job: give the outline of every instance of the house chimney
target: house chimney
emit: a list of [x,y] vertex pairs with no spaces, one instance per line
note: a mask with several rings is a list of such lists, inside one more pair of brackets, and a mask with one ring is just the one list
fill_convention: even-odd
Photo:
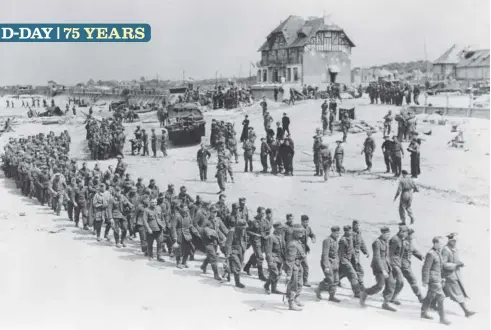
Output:
[[323,19],[325,25],[331,25],[333,24],[331,14],[326,14],[326,12],[324,12]]

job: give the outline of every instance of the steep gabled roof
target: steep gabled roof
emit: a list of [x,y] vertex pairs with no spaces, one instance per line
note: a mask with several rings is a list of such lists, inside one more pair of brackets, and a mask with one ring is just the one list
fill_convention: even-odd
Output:
[[456,64],[458,63],[460,59],[459,55],[462,51],[462,48],[459,47],[455,44],[451,47],[435,61],[434,60],[433,64]]
[[490,66],[490,50],[488,49],[482,49],[480,50],[476,50],[468,51],[462,56],[460,61],[457,63],[457,67],[481,67]]
[[274,35],[281,32],[286,40],[286,47],[301,47],[307,44],[311,37],[320,31],[335,31],[344,33],[345,37],[352,47],[356,47],[354,44],[344,32],[344,30],[335,24],[330,24],[328,25],[324,24],[324,19],[315,17],[305,20],[298,16],[291,15],[269,34],[266,41],[259,49],[259,51],[266,50],[270,48],[269,42]]

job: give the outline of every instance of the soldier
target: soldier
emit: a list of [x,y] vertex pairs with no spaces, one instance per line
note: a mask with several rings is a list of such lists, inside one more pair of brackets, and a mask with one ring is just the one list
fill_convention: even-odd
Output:
[[320,161],[322,165],[322,171],[324,175],[324,181],[327,181],[332,164],[332,154],[329,148],[328,143],[323,142],[321,145],[320,157]]
[[[217,210],[215,206],[210,206],[210,215],[208,219],[204,221],[202,233],[203,244],[206,253],[206,257],[201,266],[201,270],[205,273],[209,262],[211,264],[215,279],[220,281],[221,279],[218,273],[217,258],[217,247],[220,246],[223,252],[226,238],[228,234],[228,230],[223,222],[221,218],[217,217]],[[212,231],[207,230],[211,229]]]
[[54,175],[51,180],[50,187],[50,191],[52,198],[52,208],[58,216],[60,216],[61,208],[64,200],[66,188],[66,183],[65,178],[62,173],[58,173],[58,169],[54,169]]
[[153,157],[156,158],[157,146],[157,136],[155,132],[155,128],[152,128],[151,131],[151,148],[153,153]]
[[264,95],[263,98],[260,104],[260,105],[262,109],[263,117],[267,111],[268,107],[267,103],[266,98]]
[[360,293],[360,303],[362,307],[365,307],[365,303],[367,296],[375,294],[383,290],[383,295],[384,301],[382,305],[382,308],[389,311],[397,311],[389,303],[392,298],[394,290],[394,282],[388,257],[389,257],[388,241],[390,236],[390,232],[389,228],[385,226],[381,228],[381,235],[372,243],[373,256],[371,266],[377,282],[374,286],[364,290]]
[[322,300],[321,292],[327,290],[329,293],[329,301],[340,302],[340,300],[335,297],[336,287],[339,281],[339,266],[338,243],[339,234],[340,230],[339,226],[333,226],[331,229],[331,235],[323,240],[322,246],[321,263],[321,268],[325,276],[324,280],[320,282],[315,292],[318,300]]
[[165,193],[164,198],[170,206],[171,205],[173,201],[176,197],[174,189],[174,185],[169,183],[167,191]]
[[225,184],[227,172],[227,168],[226,164],[222,161],[219,161],[217,165],[217,172],[215,176],[217,179],[217,183],[219,187],[220,191],[216,193],[218,194],[222,194],[226,189]]
[[286,244],[288,244],[293,238],[292,239],[293,233],[293,227],[294,223],[293,222],[294,218],[293,214],[289,213],[287,215],[286,213],[286,218],[284,232],[284,239]]
[[171,236],[174,243],[173,247],[176,258],[176,262],[177,268],[188,268],[187,262],[188,258],[191,254],[193,249],[192,242],[192,233],[196,232],[189,214],[189,210],[187,204],[180,204],[177,209],[173,220],[171,223]]
[[[361,252],[368,258],[370,258],[370,254],[369,254],[361,233],[361,232],[358,220],[353,220],[352,225],[352,237],[354,253],[353,252],[352,264],[356,272],[360,289],[363,290],[364,288],[364,270],[360,262],[359,258]],[[340,274],[340,281],[344,277],[343,274]]]
[[[305,230],[305,234],[302,239],[301,241],[305,252],[307,255],[310,251],[310,248],[308,244],[308,239],[309,237],[314,245],[316,241],[316,237],[311,228],[309,225],[309,217],[306,215],[301,215],[301,224],[302,226]],[[303,286],[309,287],[311,286],[308,281],[309,271],[309,266],[307,262],[307,261],[306,257],[302,262],[303,272]]]
[[399,177],[401,175],[402,165],[402,159],[404,156],[404,152],[402,146],[397,137],[398,136],[393,136],[393,138],[391,154],[392,163],[395,169],[395,177]]
[[265,217],[265,211],[264,207],[257,207],[257,214],[254,218],[250,223],[248,232],[251,236],[251,243],[254,251],[244,269],[246,273],[250,274],[250,267],[255,264],[257,264],[258,270],[258,276],[261,281],[267,281],[266,277],[264,276],[263,267],[264,256],[263,255],[266,239],[270,233],[272,225]]
[[427,294],[423,301],[421,309],[421,318],[428,319],[433,319],[428,313],[431,302],[436,299],[440,322],[445,325],[449,325],[452,323],[446,319],[444,307],[444,302],[445,296],[442,285],[443,278],[442,274],[443,266],[443,262],[441,252],[442,248],[441,237],[434,237],[432,241],[433,246],[425,256],[424,263],[422,270],[422,279],[423,287],[428,287]]
[[141,134],[141,140],[143,144],[143,156],[145,156],[149,155],[148,144],[148,135],[145,130],[146,129],[142,129]]
[[332,136],[333,131],[333,127],[336,116],[336,110],[334,109],[329,111],[329,121],[328,119],[329,125],[329,130]]
[[270,154],[271,150],[269,146],[266,141],[266,138],[262,137],[261,140],[260,154],[261,164],[263,168],[262,173],[267,173],[268,171],[268,154]]
[[247,227],[247,222],[242,219],[240,219],[233,228],[229,230],[225,244],[225,257],[229,262],[230,266],[230,270],[234,276],[235,286],[239,288],[244,288],[245,286],[240,281],[240,272],[241,272],[244,255],[247,248],[247,235],[246,231]]
[[[294,147],[292,141],[290,138],[285,138],[280,146],[278,151],[279,155],[278,159],[280,159],[283,163],[285,171],[284,174],[286,176],[293,176],[293,167]],[[281,163],[279,166],[281,172]]]
[[397,299],[404,285],[404,279],[402,271],[402,260],[405,246],[404,241],[406,238],[408,233],[408,229],[405,225],[401,225],[399,229],[398,233],[389,240],[389,258],[390,264],[392,271],[393,276],[395,280],[395,289],[392,297],[391,302],[396,305],[401,305],[401,302]]
[[342,176],[342,174],[345,170],[343,166],[344,154],[344,149],[342,145],[341,146],[342,141],[338,140],[336,141],[337,145],[335,149],[334,156],[336,168],[337,173],[338,171],[339,176]]
[[287,115],[286,113],[283,113],[282,121],[282,125],[283,131],[284,133],[288,132],[289,136],[291,134],[289,129],[290,123],[290,119]]
[[387,114],[383,117],[384,121],[384,129],[383,134],[386,135],[390,135],[391,131],[391,128],[393,120],[392,112],[390,109]]
[[168,155],[167,152],[169,138],[168,133],[166,129],[162,129],[162,133],[160,139],[161,152],[163,153],[163,156],[167,156]]
[[244,151],[244,155],[245,167],[244,172],[253,171],[253,165],[252,163],[253,159],[253,155],[255,151],[255,148],[254,143],[249,140],[249,141],[244,142],[243,147]]
[[339,277],[342,278],[347,277],[350,282],[352,290],[354,294],[355,298],[360,297],[360,292],[361,290],[357,272],[354,264],[355,254],[354,243],[353,238],[352,227],[348,225],[343,227],[344,233],[343,237],[339,240],[338,244],[339,252]]
[[116,168],[114,172],[114,174],[118,174],[120,178],[124,177],[125,174],[128,166],[125,162],[122,161],[122,157],[123,156],[119,155],[115,158],[117,158],[117,163]]
[[384,160],[386,167],[386,173],[390,173],[392,168],[393,173],[395,173],[395,168],[393,165],[391,157],[391,150],[393,149],[392,145],[392,141],[390,139],[388,135],[384,136],[384,142],[383,142],[381,147],[383,152]]
[[200,180],[202,181],[206,181],[207,179],[207,174],[208,160],[211,156],[210,152],[206,149],[204,143],[202,143],[200,148],[197,153],[197,162],[199,170],[200,176]]
[[291,310],[298,311],[302,310],[303,305],[299,300],[303,284],[303,268],[301,264],[306,257],[305,251],[301,242],[305,234],[305,230],[301,224],[295,224],[293,230],[292,240],[287,245],[285,257],[285,269],[287,281],[287,290],[286,295],[288,299],[289,309]]
[[457,240],[457,233],[452,233],[447,236],[448,240],[447,245],[443,247],[441,254],[442,258],[442,264],[443,268],[442,275],[445,281],[443,288],[445,295],[453,301],[458,303],[464,312],[466,317],[470,317],[476,313],[469,310],[465,303],[465,299],[468,298],[461,278],[460,269],[465,265],[460,260],[456,246]]
[[235,133],[235,131],[233,134],[226,139],[226,146],[230,153],[234,158],[235,159],[235,163],[238,163],[237,140],[236,142]]
[[408,147],[408,152],[410,152],[410,158],[411,176],[412,178],[416,178],[421,174],[420,165],[420,148],[421,140],[417,138],[414,136],[411,141],[410,145]]
[[162,216],[160,208],[157,205],[156,199],[151,199],[149,205],[143,210],[142,219],[143,226],[146,230],[147,246],[147,253],[149,260],[153,260],[153,242],[156,241],[157,242],[156,255],[157,261],[164,262],[165,260],[160,256],[162,243],[162,231],[165,226],[162,220]]
[[108,216],[112,226],[116,247],[126,247],[125,241],[128,230],[128,221],[125,215],[127,212],[127,210],[131,210],[133,206],[130,202],[125,196],[121,194],[121,187],[115,187],[113,194],[109,200],[108,207]]
[[341,126],[343,134],[343,142],[345,143],[347,139],[348,133],[348,131],[351,125],[348,113],[345,112],[341,120]]
[[314,141],[313,146],[313,160],[315,167],[315,172],[314,176],[322,176],[323,174],[322,169],[321,156],[320,156],[322,144],[322,140],[321,136],[315,135],[317,136],[313,136]]
[[283,294],[282,292],[278,291],[277,286],[281,273],[282,266],[284,262],[286,247],[283,231],[284,227],[281,222],[277,222],[273,224],[274,230],[272,234],[268,235],[265,241],[265,250],[266,260],[268,267],[269,272],[269,276],[265,284],[264,283],[264,288],[267,294]]
[[151,199],[157,199],[159,195],[159,188],[156,184],[155,179],[151,178],[153,179],[150,179],[148,187],[145,189],[149,192],[150,198]]
[[416,279],[412,271],[411,264],[411,256],[415,255],[414,256],[420,260],[423,260],[423,257],[421,253],[413,247],[412,241],[414,236],[414,230],[410,227],[406,238],[403,242],[402,258],[401,267],[402,273],[404,277],[410,285],[412,290],[417,297],[420,303],[424,301],[419,287]]
[[372,163],[373,153],[375,149],[375,142],[373,138],[371,137],[372,133],[371,132],[367,132],[367,137],[364,142],[363,149],[360,154],[365,154],[365,161],[367,166],[366,171],[370,172],[372,167]]
[[[76,204],[74,196],[74,194],[76,187],[76,180],[73,176],[73,178],[71,178],[66,190],[67,202],[67,211],[68,217],[70,221],[73,221],[74,209],[74,205]],[[76,225],[78,228],[78,223]]]
[[407,177],[408,172],[406,170],[402,170],[402,177],[399,182],[398,188],[394,198],[394,202],[400,195],[399,212],[400,217],[401,221],[401,225],[406,223],[406,212],[410,220],[412,225],[414,222],[414,218],[413,213],[411,208],[412,202],[413,192],[419,192],[417,187],[412,178]]
[[108,206],[108,202],[106,201],[104,196],[105,186],[104,184],[99,184],[98,189],[91,201],[92,205],[93,214],[94,228],[97,237],[97,241],[101,241],[101,232],[102,224],[106,219],[106,214]]

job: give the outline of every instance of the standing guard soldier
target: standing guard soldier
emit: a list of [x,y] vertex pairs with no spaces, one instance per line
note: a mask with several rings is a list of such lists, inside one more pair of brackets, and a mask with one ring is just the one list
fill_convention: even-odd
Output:
[[387,114],[383,117],[384,121],[384,135],[390,135],[391,131],[391,128],[393,120],[392,112],[390,109]]
[[322,169],[324,176],[324,181],[327,181],[332,164],[332,154],[330,150],[327,142],[323,142],[321,146],[320,156],[320,160],[322,165]]
[[204,143],[202,143],[200,148],[197,153],[197,162],[199,170],[200,176],[200,180],[202,181],[206,181],[207,179],[207,174],[208,160],[211,156],[210,152],[205,147]]
[[168,133],[166,129],[162,129],[162,132],[160,140],[160,145],[161,151],[163,154],[163,156],[167,156],[168,155],[167,153],[169,138]]
[[217,165],[217,172],[215,176],[217,178],[217,182],[220,190],[216,193],[218,194],[222,194],[226,190],[225,183],[227,172],[227,168],[226,164],[222,161],[219,161]]
[[338,140],[336,141],[337,145],[335,149],[334,156],[336,168],[336,170],[340,177],[342,174],[345,170],[343,165],[344,155],[344,149],[341,144],[343,142],[339,140]]
[[434,237],[432,241],[433,246],[425,256],[424,263],[422,270],[422,279],[423,287],[428,287],[427,294],[423,301],[421,309],[421,318],[426,319],[434,319],[427,313],[433,300],[437,300],[437,306],[441,324],[450,325],[451,323],[446,317],[444,307],[444,302],[445,296],[442,285],[443,277],[442,273],[443,269],[443,262],[441,252],[442,247],[441,244],[441,237]]
[[395,169],[395,177],[399,177],[401,175],[402,165],[402,159],[404,156],[404,152],[401,144],[397,136],[393,136],[393,141],[391,145],[392,146],[391,155],[392,163]]
[[389,228],[385,226],[381,228],[381,235],[372,243],[373,257],[371,265],[377,283],[373,286],[361,292],[360,297],[360,303],[362,307],[365,307],[365,303],[367,296],[375,294],[383,290],[383,295],[384,301],[382,305],[382,308],[389,311],[397,311],[389,303],[392,298],[394,290],[394,282],[388,257],[389,257],[388,241],[390,236],[390,232]]
[[386,173],[391,173],[391,169],[395,175],[395,168],[392,162],[391,155],[391,150],[393,149],[392,145],[392,141],[390,139],[388,135],[384,136],[384,142],[383,142],[381,147],[383,152],[384,160],[386,167]]
[[351,126],[350,120],[348,115],[349,114],[345,112],[341,120],[341,126],[343,134],[343,142],[345,143],[347,139],[348,133],[348,131]]
[[321,157],[320,155],[322,143],[322,139],[320,135],[316,135],[312,137],[314,138],[313,148],[313,160],[315,167],[315,172],[314,176],[322,176],[323,174],[322,170]]
[[405,246],[404,242],[407,236],[408,232],[408,228],[404,225],[399,227],[399,232],[389,240],[389,258],[393,276],[395,280],[395,289],[392,297],[391,302],[396,305],[401,305],[401,302],[397,299],[404,286],[404,279],[402,271],[402,260]]
[[288,299],[289,309],[296,311],[301,311],[303,304],[298,300],[301,293],[303,284],[303,268],[301,264],[306,257],[306,254],[303,246],[301,242],[305,234],[305,230],[301,224],[295,224],[293,228],[293,239],[287,245],[285,259],[285,269],[287,281],[287,290],[286,295]]
[[372,165],[373,151],[374,153],[375,147],[375,142],[373,138],[371,137],[372,133],[371,132],[367,132],[367,137],[364,142],[363,149],[361,153],[363,154],[364,153],[365,154],[365,158],[366,166],[367,166],[366,171],[371,171]]
[[315,292],[318,300],[322,300],[321,292],[327,290],[329,293],[329,301],[340,302],[340,300],[335,297],[336,289],[339,279],[339,266],[338,243],[339,234],[340,230],[339,226],[333,226],[331,229],[331,235],[324,240],[322,244],[322,252],[320,265],[325,277],[323,281],[320,282]]
[[244,254],[247,248],[247,222],[242,219],[240,219],[233,228],[229,230],[225,244],[225,257],[229,262],[230,266],[230,270],[234,276],[235,286],[239,288],[244,288],[245,286],[240,281],[240,274],[244,257]]
[[151,148],[153,153],[153,157],[156,158],[157,146],[157,136],[155,132],[155,128],[152,128],[151,131]]
[[267,173],[268,171],[268,154],[270,154],[271,150],[267,142],[265,137],[261,138],[260,157],[262,167],[263,167],[262,173]]
[[420,146],[421,140],[414,136],[411,141],[409,146],[407,150],[410,154],[410,158],[411,176],[412,178],[416,178],[421,174],[420,165]]
[[272,234],[268,235],[265,241],[265,248],[266,261],[268,266],[269,276],[265,284],[264,283],[264,288],[267,294],[273,293],[274,294],[283,294],[282,292],[278,291],[277,287],[285,257],[286,247],[283,231],[284,227],[281,222],[277,222],[273,224],[274,230]]
[[[303,237],[301,241],[302,242],[305,253],[307,254],[310,252],[310,248],[308,244],[308,239],[309,237],[314,245],[316,241],[316,237],[314,233],[309,225],[309,217],[306,215],[302,215],[301,218],[301,224],[302,226],[305,230],[305,234]],[[308,280],[309,274],[309,267],[306,257],[302,262],[301,264],[303,268],[303,286],[309,287],[312,285],[310,285]]]
[[245,142],[244,141],[243,147],[244,151],[244,155],[245,167],[244,172],[253,171],[253,155],[255,151],[255,148],[254,143],[249,140]]

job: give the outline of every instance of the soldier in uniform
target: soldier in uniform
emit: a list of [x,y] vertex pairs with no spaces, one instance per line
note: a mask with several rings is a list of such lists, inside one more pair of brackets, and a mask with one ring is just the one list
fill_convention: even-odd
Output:
[[101,241],[101,232],[102,224],[106,219],[106,215],[108,204],[105,198],[104,193],[105,189],[105,185],[101,183],[98,187],[98,189],[92,199],[93,220],[94,224],[94,228],[97,237],[97,241]]
[[242,219],[237,222],[235,226],[229,230],[225,244],[225,257],[229,262],[230,266],[230,270],[234,277],[235,287],[242,288],[246,287],[240,282],[240,274],[244,257],[244,254],[247,248],[247,222]]
[[395,177],[399,177],[401,175],[402,165],[402,159],[404,155],[404,152],[402,146],[397,137],[398,136],[393,136],[393,141],[391,145],[392,146],[391,155],[392,163],[395,169]]
[[373,257],[371,266],[377,282],[375,285],[361,292],[360,297],[360,304],[364,307],[367,296],[375,294],[383,290],[383,295],[384,301],[382,305],[382,308],[389,311],[397,311],[389,303],[392,298],[394,290],[394,281],[389,260],[389,254],[388,241],[390,237],[390,232],[389,228],[385,226],[381,228],[381,235],[372,243]]
[[146,129],[142,129],[141,140],[143,144],[143,156],[145,156],[149,155],[148,144],[148,135],[145,130]]
[[151,199],[149,205],[143,210],[142,219],[143,226],[146,230],[147,246],[147,254],[149,259],[152,260],[153,258],[153,243],[155,240],[157,245],[156,250],[156,255],[157,261],[163,262],[164,260],[160,255],[162,248],[162,232],[165,227],[165,225],[162,220],[162,216],[160,208],[157,205],[156,199]]
[[288,299],[289,308],[290,310],[299,311],[302,309],[303,304],[298,300],[301,293],[303,284],[303,268],[301,264],[306,257],[305,251],[301,241],[305,235],[305,230],[301,224],[295,224],[293,230],[292,240],[287,244],[285,258],[285,269],[287,281],[287,288],[286,295]]
[[396,305],[400,305],[401,303],[397,298],[403,288],[404,284],[404,279],[402,271],[402,259],[404,251],[405,246],[404,242],[406,238],[408,233],[408,228],[404,225],[400,225],[398,233],[389,240],[389,259],[392,272],[393,276],[395,280],[395,289],[392,297],[391,302]]
[[433,246],[425,256],[424,263],[422,270],[422,279],[423,287],[428,287],[427,294],[423,301],[421,309],[421,318],[428,319],[434,319],[427,313],[433,300],[437,300],[437,306],[441,324],[450,325],[451,323],[446,317],[444,307],[444,302],[445,296],[442,285],[443,277],[442,270],[443,272],[443,262],[441,252],[442,248],[441,237],[434,237],[432,241]]
[[412,178],[407,177],[407,170],[402,170],[402,177],[399,182],[398,188],[394,198],[394,202],[400,195],[399,212],[400,217],[401,221],[401,225],[406,223],[406,212],[410,220],[412,225],[414,222],[414,218],[411,207],[412,203],[413,191],[418,192],[419,191],[417,187]]
[[152,128],[151,131],[151,148],[153,153],[153,157],[156,157],[157,147],[157,136],[155,132],[155,128]]
[[344,149],[341,144],[343,142],[339,140],[338,140],[336,141],[337,145],[335,149],[334,156],[336,168],[337,173],[338,171],[339,176],[342,176],[342,174],[345,170],[343,165],[344,155]]
[[261,140],[260,154],[261,164],[263,168],[262,173],[267,173],[268,171],[268,154],[270,154],[271,150],[267,142],[266,143],[266,138],[262,137]]
[[339,226],[333,226],[331,229],[331,235],[323,240],[322,247],[321,261],[320,264],[325,277],[323,281],[320,282],[315,292],[318,300],[322,300],[321,291],[329,291],[329,301],[340,302],[340,300],[335,297],[336,287],[339,281],[339,266],[338,243],[339,234],[340,230]]
[[163,154],[163,156],[167,156],[168,143],[169,139],[168,133],[166,129],[162,129],[160,140],[160,147],[161,151]]
[[122,157],[123,156],[119,155],[116,157],[118,161],[117,162],[116,168],[114,172],[114,174],[118,174],[120,178],[124,177],[125,174],[128,166],[125,162],[122,161]]
[[50,187],[50,193],[52,197],[52,208],[59,217],[62,205],[64,200],[66,188],[66,183],[65,178],[62,174],[58,172],[58,169],[54,169],[54,175],[51,180]]
[[253,162],[252,164],[253,159],[253,155],[255,151],[255,148],[254,143],[249,140],[245,142],[244,141],[243,147],[244,151],[244,155],[245,167],[244,171],[247,172],[250,170],[252,173],[253,169]]
[[[306,215],[301,215],[301,224],[302,226],[305,230],[305,234],[302,239],[301,242],[302,242],[305,253],[307,254],[310,252],[310,248],[308,244],[308,239],[309,237],[314,245],[316,241],[316,237],[314,233],[309,225],[309,217]],[[308,280],[309,274],[309,267],[306,257],[302,262],[301,264],[303,268],[303,286],[309,287],[312,285],[310,285]]]
[[108,207],[108,214],[109,220],[113,228],[113,232],[116,245],[118,248],[122,247],[126,247],[125,240],[127,235],[128,229],[128,220],[126,216],[127,210],[131,210],[133,206],[130,202],[121,192],[121,187],[115,187],[113,194],[109,200]]
[[261,281],[268,281],[264,275],[263,268],[264,255],[263,257],[266,239],[270,233],[272,225],[265,217],[265,208],[261,206],[257,208],[257,214],[254,218],[250,223],[248,232],[251,236],[251,242],[254,252],[251,256],[248,262],[244,268],[244,271],[249,274],[250,272],[250,267],[255,264],[257,265],[258,269],[258,276]]
[[332,164],[332,154],[329,148],[328,143],[323,142],[321,146],[320,156],[320,160],[322,165],[322,170],[324,174],[324,181],[327,181]]
[[361,288],[358,279],[358,275],[354,263],[355,254],[354,243],[353,238],[352,227],[346,224],[343,229],[345,234],[341,238],[338,243],[339,255],[339,278],[347,277],[350,282],[351,286],[353,292],[355,297],[359,297]]
[[211,156],[210,152],[206,149],[204,144],[202,143],[200,148],[197,153],[197,162],[199,170],[200,176],[200,180],[202,181],[206,181],[207,179],[207,174],[208,160]]
[[411,174],[412,178],[416,178],[421,174],[420,165],[420,146],[421,140],[415,137],[413,137],[410,144],[407,149],[410,154],[410,160]]
[[174,243],[173,247],[175,251],[177,268],[188,268],[187,261],[191,254],[194,249],[192,243],[193,239],[192,234],[193,233],[197,234],[197,230],[194,227],[191,219],[189,213],[189,207],[185,204],[181,204],[177,209],[173,220],[171,223],[171,233],[172,239]]
[[401,269],[403,275],[410,285],[413,292],[421,303],[423,302],[423,298],[415,276],[412,271],[411,262],[411,257],[414,256],[420,260],[423,260],[423,255],[419,251],[415,249],[412,243],[414,232],[413,228],[409,228],[407,237],[403,242]]
[[227,172],[227,166],[223,161],[219,161],[217,165],[217,172],[215,176],[217,179],[217,181],[220,191],[216,193],[218,194],[222,194],[226,189],[225,184]]
[[343,117],[341,119],[341,126],[343,134],[343,142],[345,143],[347,139],[348,133],[348,131],[351,125],[350,120],[348,116],[348,113],[344,112]]
[[383,134],[386,135],[390,135],[391,131],[391,128],[393,120],[392,112],[390,109],[387,114],[383,117],[384,121],[384,129]]
[[367,137],[364,142],[363,146],[363,150],[361,151],[362,155],[364,152],[365,156],[365,161],[367,166],[366,171],[371,171],[372,165],[373,151],[374,153],[375,147],[375,142],[373,138],[371,137],[372,133],[371,132],[367,132]]
[[448,241],[446,246],[444,246],[441,253],[443,270],[442,275],[445,280],[443,288],[445,295],[453,301],[458,303],[464,312],[466,317],[470,317],[476,313],[468,309],[465,303],[465,299],[468,298],[462,280],[460,270],[464,267],[464,263],[460,260],[456,246],[457,240],[457,233],[452,233],[447,235]]
[[284,294],[278,290],[277,286],[281,273],[282,266],[284,262],[286,247],[283,231],[284,227],[281,222],[277,222],[272,225],[274,229],[272,234],[268,235],[265,241],[265,246],[264,248],[266,257],[266,261],[268,266],[269,276],[265,284],[264,283],[264,288],[267,294],[273,293],[274,294]]
[[395,168],[393,165],[391,157],[391,150],[393,149],[392,145],[392,141],[390,140],[389,136],[384,136],[384,142],[383,142],[381,147],[383,152],[384,160],[386,167],[386,173],[390,173],[391,169],[395,175]]
[[317,135],[315,135],[316,136],[313,136],[314,140],[313,147],[313,160],[315,167],[315,172],[314,176],[322,176],[323,174],[322,167],[321,158],[320,154],[322,145],[322,140],[321,136]]

